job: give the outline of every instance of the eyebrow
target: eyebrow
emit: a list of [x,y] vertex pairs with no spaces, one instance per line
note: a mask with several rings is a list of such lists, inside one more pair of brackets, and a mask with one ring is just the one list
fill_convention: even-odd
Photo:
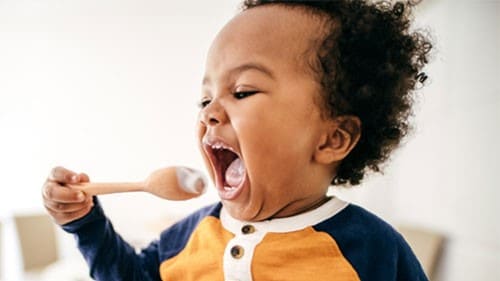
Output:
[[[243,72],[251,70],[255,70],[260,72],[264,74],[274,80],[275,78],[274,73],[268,68],[261,64],[257,63],[245,63],[233,68],[228,71],[228,76],[231,77],[242,73]],[[209,76],[205,76],[202,81],[202,85],[204,85],[211,82]]]

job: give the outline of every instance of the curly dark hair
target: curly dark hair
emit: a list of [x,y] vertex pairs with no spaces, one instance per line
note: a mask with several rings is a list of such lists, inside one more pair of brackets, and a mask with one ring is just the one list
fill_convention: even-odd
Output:
[[302,8],[307,11],[324,16],[327,23],[324,37],[315,48],[314,60],[310,64],[322,87],[322,94],[328,116],[355,115],[361,120],[361,136],[359,142],[341,163],[332,182],[333,185],[358,185],[368,171],[381,172],[382,165],[411,129],[409,118],[412,114],[413,94],[419,84],[424,82],[427,77],[421,70],[427,62],[432,45],[423,33],[416,31],[410,32],[411,17],[410,8],[416,4],[411,2],[405,3],[384,1],[375,3],[359,0],[310,1],[304,0],[244,0],[242,10],[264,5],[273,4]]

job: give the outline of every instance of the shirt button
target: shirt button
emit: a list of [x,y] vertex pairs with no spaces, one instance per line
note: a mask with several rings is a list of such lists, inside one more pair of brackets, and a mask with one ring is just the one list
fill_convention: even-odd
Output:
[[230,252],[233,258],[238,259],[240,259],[244,254],[244,250],[241,246],[237,245],[231,248]]
[[250,234],[255,232],[255,228],[251,225],[244,225],[241,229],[242,233],[245,234]]

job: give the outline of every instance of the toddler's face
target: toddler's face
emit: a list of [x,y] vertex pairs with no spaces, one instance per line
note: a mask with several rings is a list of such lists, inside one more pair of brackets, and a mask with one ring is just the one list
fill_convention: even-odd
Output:
[[306,52],[311,45],[312,35],[318,33],[319,21],[301,11],[272,5],[247,10],[230,21],[217,36],[209,52],[203,84],[201,102],[202,108],[199,115],[199,142],[204,159],[224,206],[233,217],[244,220],[261,220],[273,217],[289,216],[303,211],[323,200],[331,178],[331,168],[326,169],[313,159],[328,122],[322,118],[320,109],[317,104],[320,87],[307,67],[305,60]]

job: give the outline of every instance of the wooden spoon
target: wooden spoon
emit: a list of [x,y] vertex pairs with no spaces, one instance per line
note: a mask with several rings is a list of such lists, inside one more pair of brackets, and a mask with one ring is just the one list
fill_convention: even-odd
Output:
[[92,183],[68,184],[67,186],[80,190],[90,195],[95,195],[128,192],[144,191],[165,199],[172,200],[187,200],[198,196],[204,193],[206,189],[206,179],[201,172],[185,167],[174,166],[157,170],[150,174],[147,179],[141,182],[136,182],[128,183],[124,182],[108,183]]

